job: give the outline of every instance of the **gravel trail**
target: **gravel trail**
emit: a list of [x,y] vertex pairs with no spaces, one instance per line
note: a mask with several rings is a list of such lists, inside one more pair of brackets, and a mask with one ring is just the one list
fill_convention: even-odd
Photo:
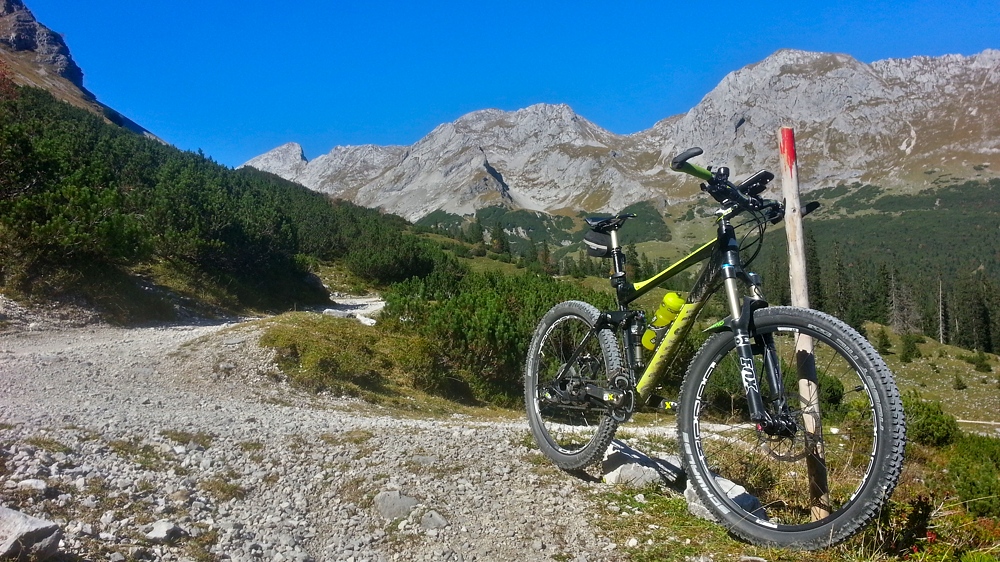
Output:
[[362,402],[301,394],[283,385],[267,351],[257,347],[258,332],[247,324],[180,325],[124,329],[96,323],[33,315],[0,297],[0,501],[1,505],[59,523],[64,534],[61,556],[67,560],[463,560],[620,560],[625,554],[592,526],[597,485],[554,470],[528,443],[527,425],[519,420],[483,421],[457,416],[447,419],[411,419]]

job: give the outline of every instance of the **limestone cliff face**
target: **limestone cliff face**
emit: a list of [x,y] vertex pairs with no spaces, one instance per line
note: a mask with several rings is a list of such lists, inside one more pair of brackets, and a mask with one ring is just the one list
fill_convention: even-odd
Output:
[[936,58],[890,59],[867,65],[845,55],[784,50],[759,63],[731,73],[688,114],[658,124],[644,134],[651,145],[661,145],[661,163],[689,145],[700,145],[714,161],[728,163],[733,169],[748,172],[757,167],[777,168],[776,131],[782,125],[795,127],[802,177],[813,188],[845,181],[861,181],[893,186],[926,182],[947,173],[960,177],[974,177],[974,167],[996,159],[1000,146],[1000,51],[990,50],[971,57],[951,56]]
[[50,68],[81,90],[83,90],[83,72],[72,58],[68,48],[61,36],[38,22],[21,0],[0,0],[0,48],[13,52],[31,53],[38,65]]
[[471,113],[437,128],[410,147],[342,147],[308,162],[296,144],[282,146],[247,163],[318,190],[415,219],[437,210],[468,214],[481,206],[499,204],[545,211],[616,211],[636,201],[651,200],[662,205],[694,195],[697,183],[667,170],[671,157],[692,145],[704,147],[703,164],[729,165],[735,175],[748,174],[760,168],[778,169],[777,129],[785,125],[795,127],[801,179],[806,189],[857,181],[904,189],[921,188],[939,182],[995,174],[1000,168],[1000,51],[989,50],[971,57],[954,56],[893,59],[865,64],[845,55],[783,50],[758,63],[730,73],[688,113],[667,118],[647,130],[630,135],[616,135],[584,119],[567,106],[541,104],[511,112],[489,109]]
[[[501,204],[536,210],[576,209],[585,204],[593,208],[622,207],[630,203],[655,197],[656,193],[642,184],[632,171],[641,168],[634,151],[626,150],[636,144],[627,137],[608,132],[574,113],[567,105],[537,105],[513,112],[490,109],[471,113],[452,123],[442,124],[411,147],[380,146],[340,147],[307,163],[298,144],[290,143],[250,160],[246,165],[274,173],[314,189],[415,219],[439,209],[463,215],[485,205]],[[654,163],[655,157],[650,154],[646,159]]]
[[67,45],[60,35],[37,21],[34,16],[21,0],[0,0],[0,62],[6,67],[14,82],[47,90],[58,99],[100,115],[110,122],[142,135],[157,138],[152,133],[99,101],[83,85],[83,72],[73,59]]

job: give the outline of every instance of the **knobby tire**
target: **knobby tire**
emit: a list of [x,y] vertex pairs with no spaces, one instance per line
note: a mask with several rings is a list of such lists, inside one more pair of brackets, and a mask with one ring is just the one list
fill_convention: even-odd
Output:
[[[611,329],[602,329],[593,335],[578,358],[570,365],[566,365],[599,318],[600,312],[590,304],[578,301],[567,301],[554,306],[541,320],[532,337],[525,366],[524,386],[526,411],[531,431],[539,448],[556,466],[568,470],[584,468],[601,460],[615,434],[618,423],[605,409],[577,404],[561,404],[546,398],[546,390],[554,384],[562,388],[575,384],[591,383],[606,388],[610,379],[621,371],[622,363],[616,339]],[[555,381],[561,371],[562,379]]]

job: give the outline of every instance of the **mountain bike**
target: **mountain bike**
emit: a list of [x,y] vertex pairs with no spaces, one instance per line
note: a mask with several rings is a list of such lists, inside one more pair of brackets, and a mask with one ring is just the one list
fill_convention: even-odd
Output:
[[[768,306],[760,277],[747,269],[761,248],[765,228],[784,219],[785,203],[760,197],[774,175],[763,170],[737,184],[730,182],[728,168],[704,168],[687,161],[703,152],[694,147],[673,158],[671,168],[703,180],[702,189],[718,202],[715,238],[646,280],[630,282],[618,233],[632,214],[586,218],[588,254],[612,260],[610,279],[619,308],[605,311],[578,300],[557,304],[544,315],[532,336],[525,367],[525,401],[530,429],[541,451],[557,466],[568,470],[581,469],[602,459],[619,426],[640,409],[674,406],[655,391],[710,298],[721,289],[729,316],[707,327],[709,336],[692,358],[680,384],[676,407],[678,444],[688,483],[719,522],[735,535],[752,543],[812,550],[835,545],[861,530],[884,507],[900,476],[905,444],[905,416],[893,375],[870,343],[858,331],[822,311],[786,306]],[[705,262],[674,318],[647,361],[641,339],[647,329],[645,311],[630,307],[636,300],[688,268]],[[810,204],[803,208],[803,215],[818,206]]]

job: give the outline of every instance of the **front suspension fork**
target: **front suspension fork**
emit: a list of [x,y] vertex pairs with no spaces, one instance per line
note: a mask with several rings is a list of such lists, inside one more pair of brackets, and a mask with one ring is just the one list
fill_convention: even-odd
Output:
[[[727,271],[735,268],[724,268],[724,284],[731,311],[730,327],[733,333],[739,363],[741,379],[746,395],[750,419],[759,429],[771,435],[794,433],[795,428],[788,409],[779,361],[775,349],[772,334],[753,334],[751,341],[753,315],[754,311],[766,307],[767,303],[761,297],[756,276],[750,273],[753,282],[754,297],[740,297],[735,271]],[[773,397],[773,407],[770,411],[764,405],[755,363],[755,348],[762,357],[764,376]]]

